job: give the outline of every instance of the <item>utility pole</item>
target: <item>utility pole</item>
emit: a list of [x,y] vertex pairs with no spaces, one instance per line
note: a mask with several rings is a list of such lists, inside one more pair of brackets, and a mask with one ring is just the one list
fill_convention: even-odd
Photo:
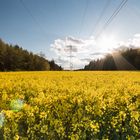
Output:
[[69,60],[70,65],[70,69],[72,72],[73,68],[72,57],[72,46],[70,44],[69,49],[69,54],[70,62]]
[[73,46],[71,45],[66,46],[67,49],[65,50],[70,54],[67,56],[69,59],[69,70],[71,70],[72,72],[73,68],[72,58],[73,56],[72,57]]
[[72,71],[73,69],[73,62],[72,58],[76,56],[73,56],[73,52],[76,52],[77,51],[76,47],[75,47],[69,43],[67,45],[67,37],[66,39],[65,45],[66,49],[65,47],[65,52],[68,52],[69,55],[67,56],[69,60],[69,70]]

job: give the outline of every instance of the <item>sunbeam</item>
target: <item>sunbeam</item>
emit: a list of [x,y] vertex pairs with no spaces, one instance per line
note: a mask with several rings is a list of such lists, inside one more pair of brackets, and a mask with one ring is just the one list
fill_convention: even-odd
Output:
[[115,64],[118,70],[136,70],[136,68],[125,59],[122,55],[118,53],[113,53],[115,54],[112,54]]

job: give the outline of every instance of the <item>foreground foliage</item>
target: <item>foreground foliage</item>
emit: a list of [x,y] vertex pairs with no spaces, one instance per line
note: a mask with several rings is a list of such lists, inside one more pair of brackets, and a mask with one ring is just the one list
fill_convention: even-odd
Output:
[[30,140],[51,140],[55,139],[57,140],[62,139],[70,140],[107,139],[122,140],[129,139],[139,139],[140,125],[140,72],[27,72],[18,73],[0,73],[0,139],[13,140],[11,139],[19,140],[17,139]]

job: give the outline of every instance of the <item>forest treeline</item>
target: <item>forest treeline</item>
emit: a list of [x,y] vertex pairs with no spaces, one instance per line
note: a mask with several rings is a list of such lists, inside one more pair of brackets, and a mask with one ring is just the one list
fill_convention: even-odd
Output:
[[3,41],[0,38],[0,71],[35,71],[52,70],[62,70],[61,66],[58,66],[53,60],[51,61],[46,60],[44,57],[38,55],[23,49],[24,48],[17,46],[19,45],[13,45],[7,44]]
[[106,55],[104,58],[95,60],[96,61],[91,61],[89,64],[84,67],[84,70],[140,70],[140,48],[129,48],[121,47],[124,49],[121,49],[111,54]]

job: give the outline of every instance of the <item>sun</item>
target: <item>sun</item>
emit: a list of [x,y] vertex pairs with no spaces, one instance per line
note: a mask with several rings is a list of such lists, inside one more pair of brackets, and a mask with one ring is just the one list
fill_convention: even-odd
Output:
[[97,41],[97,46],[101,48],[100,49],[103,51],[107,51],[109,52],[112,51],[115,47],[116,49],[117,43],[117,38],[116,37],[111,35],[111,36],[104,35],[100,37]]

